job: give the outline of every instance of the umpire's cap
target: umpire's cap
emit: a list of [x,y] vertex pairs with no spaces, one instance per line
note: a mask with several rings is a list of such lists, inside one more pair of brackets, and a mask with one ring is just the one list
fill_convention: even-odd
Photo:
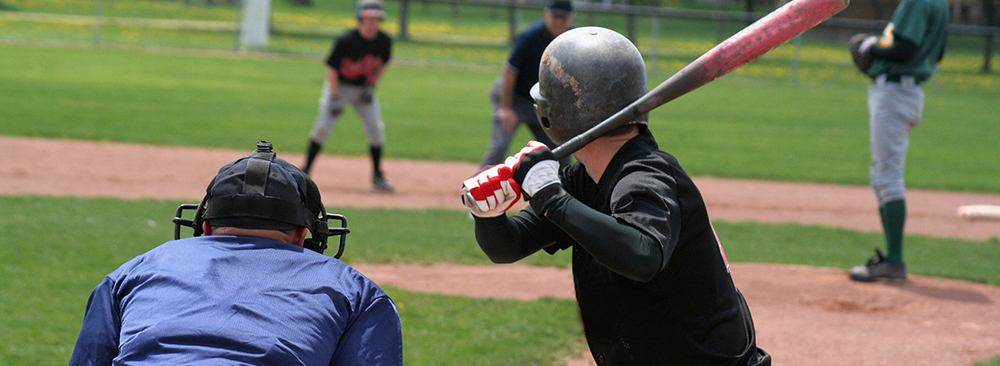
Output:
[[551,0],[546,7],[550,14],[557,16],[570,16],[573,12],[573,8],[572,4],[570,0]]

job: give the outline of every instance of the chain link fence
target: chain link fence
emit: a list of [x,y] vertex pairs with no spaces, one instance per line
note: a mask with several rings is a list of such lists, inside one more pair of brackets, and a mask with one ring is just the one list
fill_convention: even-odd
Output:
[[[263,47],[248,47],[241,42],[245,0],[0,0],[0,41],[8,43],[48,43],[106,47],[129,47],[256,52],[318,58],[328,52],[333,39],[342,32],[355,27],[353,1],[343,0],[330,1],[272,0],[268,44]],[[382,28],[398,39],[393,56],[406,62],[450,63],[499,67],[507,55],[512,40],[517,33],[542,17],[543,0],[386,0],[387,16]],[[652,73],[671,74],[701,54],[772,10],[758,4],[755,13],[737,9],[724,10],[684,9],[653,6],[631,6],[602,1],[593,2],[577,1],[575,25],[597,25],[615,29],[633,40],[643,53]],[[851,68],[845,40],[858,32],[878,33],[887,22],[836,16],[737,73],[751,77],[775,77],[792,81],[857,81],[864,78]],[[992,75],[993,41],[1000,32],[1000,27],[952,24],[949,29],[949,46],[941,71],[950,78],[971,80],[982,75],[980,86],[989,87],[998,80]]]

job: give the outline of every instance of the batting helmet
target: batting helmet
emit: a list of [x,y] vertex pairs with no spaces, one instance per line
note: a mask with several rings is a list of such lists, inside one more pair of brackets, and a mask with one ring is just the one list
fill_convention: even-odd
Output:
[[[582,27],[569,30],[556,38],[548,45],[542,56],[539,73],[539,82],[529,91],[535,102],[537,116],[547,135],[557,144],[561,144],[587,130],[635,101],[648,91],[647,75],[642,55],[629,39],[614,31],[599,27]],[[648,120],[648,113],[638,117],[630,123],[646,124]]]
[[375,17],[380,19],[384,18],[384,7],[381,0],[358,0],[356,4],[356,16],[359,20],[365,17]]
[[[270,143],[262,140],[252,154],[223,166],[209,184],[201,204],[184,204],[178,207],[175,219],[175,239],[180,239],[180,226],[193,227],[195,236],[203,235],[202,224],[205,220],[211,221],[214,227],[234,227],[252,229],[289,230],[305,227],[310,231],[312,237],[305,240],[303,247],[321,253],[326,249],[329,236],[341,235],[340,248],[334,258],[339,258],[343,252],[347,233],[349,233],[344,216],[327,213],[316,185],[308,176],[293,165],[276,156]],[[189,209],[195,210],[194,220],[182,219],[183,211]],[[341,227],[330,229],[328,223],[329,219],[341,220]]]

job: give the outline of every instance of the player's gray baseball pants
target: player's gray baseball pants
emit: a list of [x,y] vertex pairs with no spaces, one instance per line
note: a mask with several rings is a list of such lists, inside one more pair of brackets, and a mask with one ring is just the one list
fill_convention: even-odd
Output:
[[906,156],[911,129],[920,123],[925,95],[922,88],[911,76],[903,76],[899,82],[887,82],[884,75],[877,77],[874,84],[868,88],[868,105],[870,117],[870,136],[872,163],[870,172],[871,184],[874,189],[880,206],[888,202],[905,198],[904,173]]
[[[319,101],[319,108],[315,122],[310,134],[311,139],[318,144],[324,143],[331,133],[347,105],[352,105],[357,112],[367,134],[369,146],[382,147],[385,141],[384,124],[381,117],[379,101],[374,92],[374,86],[359,86],[343,83],[338,85],[339,93],[338,98],[331,98],[329,80],[324,85]],[[370,96],[370,100],[366,99]]]
[[[515,135],[515,132],[507,133],[500,125],[500,120],[498,115],[500,92],[500,79],[496,79],[490,96],[493,114],[492,118],[491,135],[489,145],[481,163],[483,167],[493,166],[504,162],[510,145]],[[538,123],[534,108],[534,101],[518,95],[514,95],[512,102],[512,108],[518,120],[519,124],[523,123],[532,129],[533,135],[538,136],[538,135],[545,136],[544,131]],[[551,145],[551,141],[540,140],[542,142]]]

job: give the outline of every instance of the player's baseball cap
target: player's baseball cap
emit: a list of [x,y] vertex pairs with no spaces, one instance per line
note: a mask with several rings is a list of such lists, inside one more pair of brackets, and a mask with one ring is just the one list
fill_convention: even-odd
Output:
[[385,15],[384,7],[381,0],[359,0],[356,5],[356,15],[358,19],[369,18],[374,18],[383,19]]
[[553,0],[549,2],[546,8],[552,15],[557,16],[568,16],[573,13],[573,9],[572,4],[570,0]]
[[[311,192],[308,188],[309,177],[296,167],[268,151],[272,155],[261,159],[261,148],[254,155],[243,157],[222,167],[207,189],[210,199],[207,203],[204,219],[210,221],[214,227],[235,227],[251,229],[292,230],[302,227],[311,227],[316,217],[307,207],[310,193],[318,196],[311,199],[321,202],[317,191]],[[270,144],[265,148],[270,149]]]

